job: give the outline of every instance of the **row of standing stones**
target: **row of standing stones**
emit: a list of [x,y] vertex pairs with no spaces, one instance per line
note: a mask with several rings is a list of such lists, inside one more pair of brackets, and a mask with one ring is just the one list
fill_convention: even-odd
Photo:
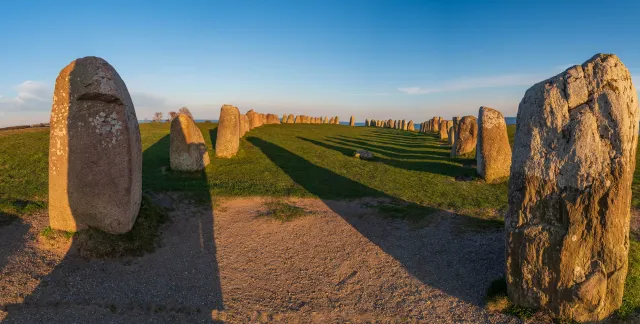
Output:
[[390,128],[408,131],[415,131],[414,123],[411,119],[408,123],[406,120],[393,120],[391,119],[387,120],[383,120],[365,119],[365,126],[370,127],[375,127]]
[[[239,141],[249,130],[268,124],[339,124],[339,117],[313,117],[302,115],[294,116],[293,114],[285,115],[280,120],[276,114],[263,114],[250,110],[244,115],[240,113],[238,108],[231,105],[223,105],[220,112],[215,147],[216,157],[225,158],[229,158],[235,156],[239,148]],[[355,125],[353,115],[350,122],[351,126]]]
[[[616,55],[598,54],[581,65],[573,66],[560,74],[536,84],[527,90],[518,108],[517,125],[509,175],[509,208],[505,217],[506,245],[506,276],[508,295],[515,304],[549,311],[553,316],[581,321],[598,321],[608,316],[621,305],[628,263],[631,193],[638,134],[638,99],[629,72]],[[75,231],[91,226],[110,233],[126,233],[132,228],[140,208],[142,157],[140,134],[134,107],[125,84],[112,66],[98,57],[85,57],[72,62],[61,71],[56,81],[52,108],[49,160],[49,212],[51,228]],[[495,110],[482,106],[478,119],[468,116],[450,121],[435,118],[421,125],[421,131],[433,131],[448,139],[455,156],[477,147],[479,171],[486,177],[496,171],[491,169],[492,159],[498,159],[501,166],[507,165],[507,143],[504,118]],[[171,124],[171,166],[181,170],[201,170],[209,161],[201,134],[190,118],[180,115]],[[215,154],[225,158],[236,154],[239,138],[251,129],[266,123],[279,123],[277,117],[251,112],[241,116],[235,106],[222,106]],[[325,118],[288,115],[285,122],[332,123]],[[408,127],[411,123],[388,121],[367,121],[369,126]]]

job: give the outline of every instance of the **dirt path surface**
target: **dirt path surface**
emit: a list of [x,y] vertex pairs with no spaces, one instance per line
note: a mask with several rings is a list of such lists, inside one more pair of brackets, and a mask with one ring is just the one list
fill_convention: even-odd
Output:
[[500,277],[504,263],[502,234],[500,230],[460,231],[444,215],[434,215],[443,220],[420,229],[407,222],[380,217],[375,208],[363,207],[373,201],[341,202],[312,199],[287,200],[306,209],[310,214],[287,223],[264,217],[266,200],[259,198],[229,199],[218,204],[213,218],[211,210],[164,195],[155,197],[172,206],[171,221],[163,227],[162,244],[154,253],[138,258],[122,260],[85,260],[79,257],[71,243],[51,243],[37,235],[47,224],[47,215],[36,215],[0,228],[0,319],[7,323],[91,323],[228,322],[232,323],[261,322],[327,323],[346,322],[505,323],[521,323],[517,318],[485,312],[483,298],[491,281]]

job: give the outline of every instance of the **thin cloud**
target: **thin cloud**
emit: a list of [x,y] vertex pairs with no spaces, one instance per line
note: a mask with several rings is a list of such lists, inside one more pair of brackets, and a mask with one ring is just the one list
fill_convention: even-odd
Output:
[[0,96],[0,110],[7,112],[14,111],[48,111],[51,107],[51,97],[53,89],[49,84],[43,82],[27,80],[17,85],[13,88],[16,93],[16,97],[8,97]]
[[539,75],[529,74],[515,74],[513,75],[507,75],[483,77],[470,77],[462,78],[446,82],[442,85],[437,87],[417,87],[419,86],[397,88],[397,90],[403,93],[411,95],[426,94],[430,94],[444,92],[450,92],[483,88],[503,87],[514,86],[525,86],[534,84],[545,79],[545,78]]

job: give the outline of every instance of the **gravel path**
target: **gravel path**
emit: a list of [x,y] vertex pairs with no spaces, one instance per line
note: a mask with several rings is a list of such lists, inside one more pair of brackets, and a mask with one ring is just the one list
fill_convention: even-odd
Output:
[[214,218],[210,211],[165,195],[159,198],[174,205],[170,222],[163,227],[162,246],[155,252],[140,258],[121,260],[85,260],[79,257],[71,243],[46,241],[37,235],[47,224],[47,215],[36,215],[0,228],[0,319],[7,323],[34,323],[38,322],[87,323],[232,322],[313,322],[318,323],[347,322],[510,323],[521,323],[517,318],[484,311],[483,299],[489,283],[502,275],[504,261],[503,238],[500,230],[462,231],[455,225],[455,216],[445,211],[433,216],[443,220],[423,228],[414,228],[407,222],[380,217],[374,208],[364,206],[363,202],[341,202],[312,199],[295,199],[289,201],[305,208],[310,215],[285,223],[261,216],[265,200],[260,198],[227,199],[217,205]]

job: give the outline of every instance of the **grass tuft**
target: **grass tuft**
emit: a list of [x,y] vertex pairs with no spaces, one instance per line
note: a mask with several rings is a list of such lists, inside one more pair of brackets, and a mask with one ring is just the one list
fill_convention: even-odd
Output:
[[153,204],[148,197],[143,196],[140,211],[132,230],[125,234],[117,235],[106,233],[96,229],[91,228],[77,233],[77,241],[80,254],[86,258],[108,258],[137,257],[154,251],[157,245],[160,234],[159,227],[168,220],[168,214],[163,208]]
[[74,232],[59,230],[54,229],[49,226],[46,226],[40,233],[41,236],[49,240],[56,240],[60,238],[70,239],[77,233],[75,232]]
[[525,307],[513,304],[507,296],[507,287],[506,280],[503,278],[492,281],[487,290],[486,305],[486,309],[491,312],[499,312],[512,315],[522,319],[527,319],[532,317],[536,311],[535,309]]
[[308,214],[308,213],[304,208],[297,206],[281,201],[277,200],[273,200],[266,203],[267,211],[262,215],[284,222],[293,220],[304,216]]
[[625,319],[636,312],[640,312],[640,242],[636,241],[631,241],[629,256],[629,263],[628,272],[625,284],[625,290],[623,298],[623,303],[620,309],[618,309],[616,313],[620,318]]

